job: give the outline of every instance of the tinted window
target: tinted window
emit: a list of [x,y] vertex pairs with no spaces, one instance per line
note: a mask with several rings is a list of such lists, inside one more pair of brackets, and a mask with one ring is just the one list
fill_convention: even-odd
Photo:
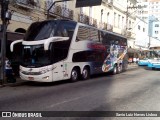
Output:
[[67,58],[69,47],[70,42],[68,41],[61,41],[59,42],[51,43],[51,52],[52,50],[51,55],[53,63],[63,60],[66,58]]
[[37,45],[29,46],[25,45],[23,49],[23,60],[22,65],[25,66],[33,66],[40,67],[42,66],[51,64],[50,53],[50,51],[44,51],[44,49],[43,45]]
[[106,32],[100,31],[100,41],[104,44],[109,45],[114,44],[115,45],[126,46],[127,44],[127,39],[123,38],[119,36],[114,35]]
[[36,22],[32,24],[31,25],[27,31],[27,32],[24,39],[27,41],[41,40],[49,38],[50,36],[54,36],[55,29],[57,26],[57,22],[53,21],[45,21],[41,22]]
[[97,29],[86,27],[82,26],[79,26],[77,37],[77,39],[78,41],[89,40],[97,42],[99,42],[98,31]]
[[55,36],[69,37],[71,39],[73,35],[76,25],[76,23],[75,22],[65,21],[61,21],[60,24],[59,24],[55,34]]
[[100,62],[104,61],[106,54],[105,56],[105,52],[99,51],[83,51],[75,53],[74,54],[72,60],[74,62],[91,62],[95,61]]

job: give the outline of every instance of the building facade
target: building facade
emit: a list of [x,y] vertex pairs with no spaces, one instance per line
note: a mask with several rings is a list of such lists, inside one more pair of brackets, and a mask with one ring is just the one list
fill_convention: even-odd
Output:
[[[10,0],[9,10],[12,11],[12,20],[11,18],[10,23],[8,26],[8,31],[25,33],[27,29],[32,22],[45,20],[48,19],[54,19],[63,18],[73,20],[87,24],[106,30],[118,33],[123,35],[127,37],[129,41],[129,46],[133,46],[135,39],[135,20],[136,22],[135,10],[133,6],[136,6],[136,0],[102,0],[102,4],[99,6],[75,8],[76,0],[71,1],[59,2],[55,2],[58,0]],[[49,7],[53,4],[54,4],[52,8],[51,8]],[[50,8],[49,13],[48,15],[48,9]]]
[[136,20],[136,38],[135,45],[141,49],[143,49],[141,50],[145,49],[149,47],[149,43],[148,28],[148,23],[143,20],[144,19],[138,18]]

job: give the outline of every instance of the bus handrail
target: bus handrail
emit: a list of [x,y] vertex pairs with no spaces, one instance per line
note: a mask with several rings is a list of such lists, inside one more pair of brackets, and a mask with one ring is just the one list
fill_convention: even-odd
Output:
[[49,39],[47,39],[44,43],[44,50],[48,50],[50,43],[53,42],[64,41],[69,40],[69,37],[53,37]]
[[10,51],[13,52],[14,46],[14,45],[23,41],[22,38],[21,40],[17,40],[11,43],[10,47]]

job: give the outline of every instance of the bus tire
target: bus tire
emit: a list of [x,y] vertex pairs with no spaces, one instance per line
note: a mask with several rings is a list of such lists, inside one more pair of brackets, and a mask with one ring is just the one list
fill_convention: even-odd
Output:
[[71,79],[70,77],[71,82],[75,82],[78,81],[79,76],[79,72],[78,69],[74,68],[71,73]]
[[89,79],[90,75],[90,72],[88,68],[86,67],[85,66],[82,72],[82,80],[84,80]]
[[115,64],[112,72],[113,75],[117,74],[117,66]]

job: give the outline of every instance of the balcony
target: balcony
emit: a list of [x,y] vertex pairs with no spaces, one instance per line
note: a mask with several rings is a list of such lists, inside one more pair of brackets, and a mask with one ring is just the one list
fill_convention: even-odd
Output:
[[[62,13],[62,9],[60,5],[57,5],[53,6],[49,12],[49,14],[53,16],[58,15],[59,17]],[[48,10],[49,7],[45,8]]]
[[[49,13],[49,15],[54,16],[52,17],[57,17],[58,16],[64,18],[73,19],[73,10],[67,9],[69,8],[62,7],[59,5],[54,5],[51,9]],[[46,9],[47,11],[52,3],[48,2],[46,2]]]
[[99,28],[105,30],[107,30],[107,23],[103,23],[105,22],[101,23],[101,21],[99,24]]
[[113,5],[113,0],[102,0],[103,3],[107,5],[109,6],[107,7],[112,7]]
[[111,31],[113,31],[113,26],[109,24],[105,23],[99,23],[99,27],[104,30]]
[[35,0],[13,0],[14,3],[20,7],[27,9],[33,9],[35,5],[36,7],[38,3],[39,2],[35,2]]
[[125,29],[122,29],[121,34],[128,38],[131,38],[132,34],[131,32]]
[[109,31],[113,31],[113,25],[107,24],[107,30]]
[[97,27],[97,20],[93,18],[92,21],[92,26]]
[[85,23],[83,24],[88,24],[89,26],[90,21],[89,16],[82,14],[78,14],[78,22]]
[[79,22],[89,25],[94,26],[92,27],[97,27],[97,20],[84,14],[78,14],[78,22]]
[[63,17],[73,19],[73,10],[67,9],[69,8],[62,7],[62,15]]

